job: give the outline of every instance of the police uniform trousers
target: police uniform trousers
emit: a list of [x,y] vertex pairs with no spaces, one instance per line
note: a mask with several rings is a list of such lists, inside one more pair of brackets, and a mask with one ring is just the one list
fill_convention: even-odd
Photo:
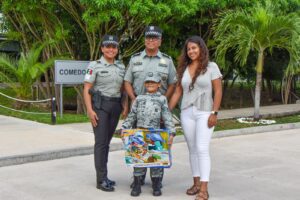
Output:
[[95,167],[97,175],[97,181],[100,182],[107,179],[107,167],[109,148],[110,142],[114,133],[119,120],[120,115],[122,110],[121,101],[117,101],[105,100],[102,99],[101,106],[100,110],[95,108],[95,112],[96,112],[98,117],[97,126],[93,127],[95,139],[94,152],[94,157]]
[[[151,167],[150,170],[150,176],[152,181],[152,178],[160,178],[160,181],[162,181],[164,173],[164,168],[160,167],[159,168],[157,167]],[[134,167],[134,170],[133,175],[136,176],[143,176],[143,178],[144,180],[147,172],[147,168],[145,167],[141,168],[143,167]],[[162,122],[160,125],[160,128],[165,128],[164,124]]]

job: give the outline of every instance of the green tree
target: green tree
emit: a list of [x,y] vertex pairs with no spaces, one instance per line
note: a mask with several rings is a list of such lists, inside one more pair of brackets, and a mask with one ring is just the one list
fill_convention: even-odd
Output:
[[216,50],[216,54],[217,60],[221,65],[225,63],[225,57],[228,50],[233,50],[235,53],[234,60],[244,66],[251,50],[253,50],[258,54],[255,68],[256,72],[255,100],[254,101],[254,119],[259,119],[260,98],[262,81],[262,75],[264,64],[264,55],[266,51],[270,51],[272,53],[273,48],[287,49],[290,58],[286,73],[295,73],[299,68],[299,63],[297,64],[299,57],[299,52],[296,46],[300,31],[300,17],[294,13],[286,14],[280,13],[273,4],[272,2],[266,1],[265,5],[261,4],[256,4],[250,11],[240,10],[235,10],[227,11],[221,14],[219,20],[216,21],[214,26],[215,38],[219,43]]
[[54,59],[50,59],[44,63],[39,62],[42,51],[45,46],[45,44],[42,45],[38,43],[32,46],[34,47],[25,54],[21,53],[19,60],[15,60],[8,57],[7,55],[3,54],[0,55],[0,79],[2,79],[6,85],[13,89],[17,96],[16,97],[20,99],[30,99],[32,94],[31,89],[33,84],[49,67],[53,66]]

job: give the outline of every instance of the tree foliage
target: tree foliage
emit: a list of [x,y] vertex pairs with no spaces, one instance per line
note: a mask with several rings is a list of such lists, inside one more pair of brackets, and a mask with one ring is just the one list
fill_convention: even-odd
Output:
[[[47,41],[54,45],[46,45],[42,52],[41,61],[45,62],[55,56],[67,56],[71,59],[80,60],[94,60],[99,58],[100,54],[100,45],[101,39],[104,34],[115,34],[119,36],[120,40],[120,53],[121,57],[126,63],[132,54],[139,51],[143,48],[143,31],[146,25],[152,24],[160,26],[163,30],[163,41],[162,50],[174,58],[178,56],[185,40],[188,36],[195,35],[200,35],[205,39],[211,52],[211,60],[215,57],[214,51],[219,44],[214,35],[212,27],[214,21],[219,20],[224,16],[218,14],[228,11],[234,13],[244,12],[245,15],[252,10],[257,3],[265,4],[266,0],[206,0],[202,1],[196,0],[13,0],[0,0],[0,5],[5,21],[4,26],[9,38],[20,42],[23,52],[29,52],[34,43],[38,42],[42,43]],[[289,13],[294,13],[293,17],[299,15],[299,0],[278,0],[272,4],[277,14],[283,16]],[[46,89],[40,85],[40,89],[47,98],[55,93],[55,88],[50,84],[54,79],[53,66],[48,72],[43,74],[46,83]],[[296,73],[297,67],[290,65],[286,72]],[[237,62],[228,56],[220,61],[227,62]],[[75,88],[80,98],[82,88],[80,86]],[[249,52],[252,56],[249,46],[245,49],[240,49],[244,52]],[[233,64],[239,68],[241,63],[238,62]],[[261,18],[261,23],[266,23],[264,18]],[[276,48],[282,48],[278,46],[273,46]],[[41,81],[38,77],[37,82]],[[242,67],[239,71],[243,71]]]
[[230,49],[235,52],[234,58],[235,62],[239,62],[242,66],[246,64],[249,55],[251,51],[255,51],[258,55],[255,69],[257,74],[256,78],[255,101],[255,108],[254,117],[259,119],[259,110],[262,75],[264,64],[265,51],[272,53],[274,48],[284,49],[288,51],[290,60],[285,74],[294,74],[299,72],[299,64],[300,54],[298,46],[299,45],[300,25],[300,17],[294,13],[283,15],[271,1],[266,1],[265,5],[257,2],[256,6],[248,11],[240,9],[227,11],[221,14],[214,27],[216,39],[219,43],[217,47],[216,52],[218,62],[224,65],[226,54]]
[[30,99],[32,93],[31,89],[33,84],[40,75],[46,71],[53,64],[54,60],[52,59],[47,60],[45,63],[41,63],[39,60],[40,57],[45,44],[36,43],[31,50],[26,53],[21,53],[20,59],[17,61],[8,57],[7,55],[3,54],[0,55],[0,78],[4,80],[7,85],[14,90],[18,98],[23,99]]

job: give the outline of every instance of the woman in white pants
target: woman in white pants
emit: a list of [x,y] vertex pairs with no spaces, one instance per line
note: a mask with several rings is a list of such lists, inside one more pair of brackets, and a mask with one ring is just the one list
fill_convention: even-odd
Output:
[[[202,38],[198,36],[192,36],[186,40],[180,58],[179,56],[178,79],[175,92],[169,102],[169,108],[172,110],[176,105],[181,97],[182,95],[181,110],[181,123],[188,146],[190,159],[191,168],[193,176],[193,186],[188,189],[186,193],[189,195],[193,195],[197,194],[196,200],[205,200],[209,198],[208,189],[208,185],[211,167],[210,163],[209,146],[212,133],[217,122],[217,116],[221,101],[222,95],[222,88],[221,81],[222,75],[216,63],[212,62],[209,62],[209,53],[206,45]],[[214,98],[212,98],[212,93],[214,93]]]

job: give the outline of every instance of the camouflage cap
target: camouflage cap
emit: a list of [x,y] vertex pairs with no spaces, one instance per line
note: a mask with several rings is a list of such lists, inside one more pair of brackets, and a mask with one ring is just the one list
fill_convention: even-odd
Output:
[[145,80],[145,82],[150,81],[157,82],[155,83],[160,83],[161,79],[159,75],[157,74],[151,73],[153,72],[148,72],[147,76]]

